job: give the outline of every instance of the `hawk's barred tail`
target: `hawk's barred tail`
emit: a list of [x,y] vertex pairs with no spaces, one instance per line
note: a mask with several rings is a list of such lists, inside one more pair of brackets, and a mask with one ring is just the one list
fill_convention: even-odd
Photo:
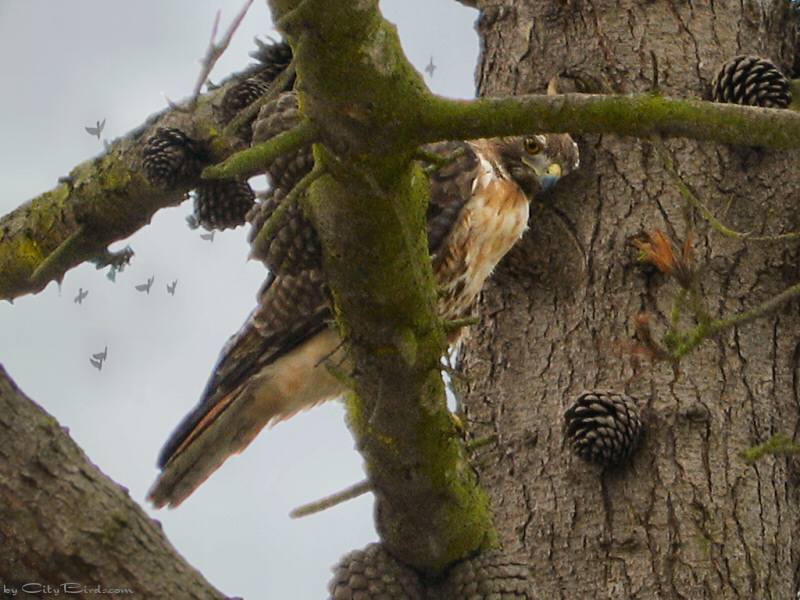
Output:
[[[149,494],[156,506],[177,506],[231,455],[242,451],[264,427],[324,401],[340,396],[346,386],[327,371],[326,364],[342,367],[345,355],[336,332],[329,326],[332,316],[326,301],[323,275],[317,268],[298,272],[270,273],[259,298],[259,304],[242,329],[228,342],[198,406],[187,416],[167,443],[158,464],[163,471]],[[431,200],[427,216],[429,243],[436,282],[442,293],[437,310],[442,318],[453,319],[467,316],[492,270],[518,240],[527,226],[530,202],[545,189],[580,165],[578,148],[568,134],[538,134],[435,144],[428,151],[446,157],[430,180]]]
[[[177,507],[230,456],[242,452],[264,427],[292,416],[298,412],[339,396],[345,391],[345,386],[329,373],[326,365],[331,361],[341,361],[343,352],[338,335],[331,329],[326,329],[298,346],[228,393],[218,398],[206,399],[185,419],[188,424],[195,421],[195,412],[202,410],[205,414],[189,430],[179,427],[175,435],[180,438],[168,442],[176,449],[163,458],[162,471],[149,493],[148,498],[158,508],[165,506]],[[209,401],[214,403],[210,410],[207,405]]]

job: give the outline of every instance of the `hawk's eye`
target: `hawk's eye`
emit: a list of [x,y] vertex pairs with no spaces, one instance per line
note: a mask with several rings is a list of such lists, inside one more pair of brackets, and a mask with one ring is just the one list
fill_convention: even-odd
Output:
[[542,150],[542,146],[536,138],[530,137],[532,138],[526,138],[524,142],[524,148],[527,153],[531,155],[536,155]]

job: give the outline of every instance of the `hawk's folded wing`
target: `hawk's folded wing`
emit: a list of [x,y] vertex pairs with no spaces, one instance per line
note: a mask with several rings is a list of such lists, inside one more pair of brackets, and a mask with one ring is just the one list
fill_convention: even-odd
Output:
[[217,365],[198,404],[179,425],[162,450],[157,464],[163,471],[148,495],[156,506],[177,506],[231,455],[242,451],[266,425],[288,418],[298,411],[341,394],[344,388],[326,369],[326,361],[341,360],[337,355],[340,344],[338,337],[328,325],[330,318],[319,271],[308,271],[300,274],[277,277],[270,275],[262,289],[258,305],[239,332],[232,337],[222,351]]

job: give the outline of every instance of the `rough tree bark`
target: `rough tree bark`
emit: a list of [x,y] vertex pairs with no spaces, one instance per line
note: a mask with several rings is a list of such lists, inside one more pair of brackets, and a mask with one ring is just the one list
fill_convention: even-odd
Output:
[[[738,454],[779,434],[794,436],[797,430],[800,323],[796,304],[729,330],[685,356],[678,367],[649,359],[635,333],[636,314],[657,339],[666,331],[678,286],[674,280],[640,262],[631,241],[645,230],[663,230],[680,249],[688,237],[705,303],[712,317],[732,315],[755,305],[798,281],[797,240],[765,243],[722,237],[680,192],[659,154],[660,142],[604,135],[580,136],[581,169],[558,187],[544,210],[533,211],[530,232],[499,270],[482,300],[482,321],[462,350],[462,366],[469,380],[463,402],[471,436],[497,435],[498,443],[478,460],[481,481],[490,491],[500,536],[506,547],[530,558],[542,597],[566,599],[740,598],[789,599],[798,588],[798,492],[791,459],[770,454],[749,465]],[[792,71],[797,24],[787,1],[532,2],[478,0],[484,51],[477,78],[482,96],[540,92],[553,75],[566,75],[605,92],[630,93],[657,89],[671,97],[707,97],[710,82],[722,62],[741,53],[771,58],[787,75]],[[674,139],[663,145],[681,177],[714,214],[733,230],[766,236],[798,230],[796,158],[789,152]],[[563,411],[583,389],[623,390],[638,397],[645,417],[646,436],[630,464],[605,472],[572,456],[562,436]]]
[[[797,419],[796,371],[797,343],[796,309],[788,308],[730,331],[685,357],[679,368],[646,360],[641,343],[633,339],[635,314],[643,311],[656,339],[664,332],[677,287],[673,280],[638,262],[631,240],[645,229],[663,229],[678,245],[690,238],[706,304],[713,316],[734,314],[796,283],[794,243],[768,244],[720,238],[703,216],[690,209],[664,165],[660,143],[606,135],[580,138],[583,168],[551,198],[554,209],[535,211],[530,234],[500,270],[482,305],[485,319],[463,351],[470,391],[464,402],[472,436],[497,433],[499,444],[480,460],[482,479],[493,495],[496,521],[506,547],[529,555],[543,596],[567,598],[786,597],[793,590],[798,552],[792,533],[797,525],[797,502],[786,459],[767,456],[750,467],[739,458],[739,451],[781,433],[793,434]],[[658,0],[644,6],[625,2],[614,4],[531,3],[479,2],[486,51],[478,79],[484,96],[542,91],[549,78],[560,73],[588,85],[588,91],[641,92],[655,88],[675,96],[702,97],[718,63],[742,51],[760,53],[785,67],[793,62],[795,27],[784,4],[672,4]],[[797,229],[792,207],[797,188],[787,152],[678,140],[663,143],[681,176],[707,206],[733,228],[767,235]],[[631,466],[605,473],[579,462],[564,450],[560,429],[562,409],[584,388],[620,388],[641,397],[648,423],[648,436]],[[420,90],[420,106],[444,108]],[[301,11],[292,16],[298,29],[311,14]],[[370,159],[361,161],[363,169],[387,170]],[[431,123],[447,119],[415,110]],[[487,126],[476,135],[496,135],[502,131]],[[399,151],[408,154],[413,145],[406,139]],[[35,265],[28,265],[21,279],[27,281]],[[552,112],[536,123],[555,123]],[[323,91],[307,88],[310,101]],[[337,135],[322,136],[334,146]],[[295,1],[276,3],[288,10]]]
[[2,597],[19,599],[49,597],[64,594],[73,597],[110,598],[127,596],[144,599],[182,598],[189,600],[223,600],[227,597],[215,589],[175,551],[160,529],[129,496],[126,490],[110,481],[90,462],[55,420],[22,394],[0,366],[0,430],[3,442],[0,448],[0,566]]

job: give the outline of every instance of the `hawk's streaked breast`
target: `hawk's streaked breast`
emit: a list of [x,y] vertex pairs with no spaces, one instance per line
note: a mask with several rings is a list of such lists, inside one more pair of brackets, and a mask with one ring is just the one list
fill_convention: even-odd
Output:
[[[177,506],[232,454],[241,452],[264,427],[343,393],[346,387],[326,368],[330,364],[346,368],[346,353],[336,331],[328,325],[333,318],[325,299],[323,271],[311,268],[296,274],[270,274],[259,298],[259,304],[243,327],[226,345],[198,406],[181,423],[166,444],[158,461],[162,472],[148,495],[156,506]],[[436,283],[440,289],[439,313],[446,320],[467,316],[490,273],[526,230],[530,202],[536,194],[579,165],[577,147],[567,134],[550,134],[441,143],[428,147],[431,152],[454,158],[430,177],[431,201],[428,212],[428,237]]]
[[456,319],[466,315],[480,292],[486,279],[501,259],[519,239],[527,227],[529,212],[529,201],[516,183],[494,163],[476,151],[479,161],[470,199],[464,206],[441,252],[436,258],[434,264],[435,280],[444,293],[440,301],[440,317],[447,319]]

